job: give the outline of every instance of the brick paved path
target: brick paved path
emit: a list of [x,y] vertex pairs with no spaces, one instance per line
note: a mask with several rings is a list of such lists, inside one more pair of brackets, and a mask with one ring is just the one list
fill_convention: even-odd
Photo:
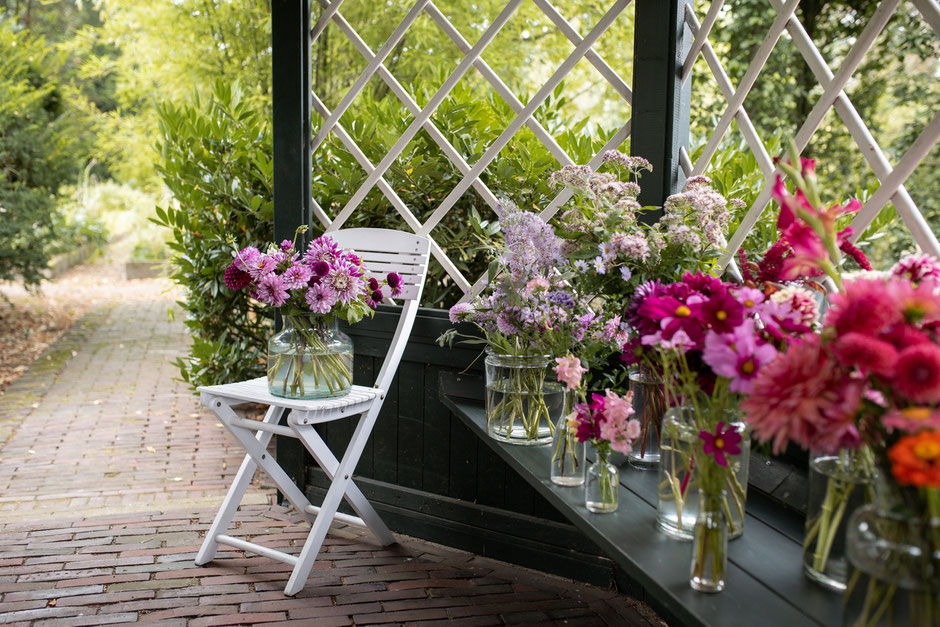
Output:
[[[194,554],[242,457],[219,424],[176,377],[171,361],[185,351],[186,335],[182,322],[166,318],[173,299],[162,281],[135,281],[112,299],[103,299],[0,397],[0,623],[26,624],[93,625],[133,622],[214,625],[290,622],[311,625],[421,624],[494,625],[514,624],[661,625],[646,607],[624,596],[400,536],[400,544],[382,549],[367,532],[335,525],[305,589],[294,599],[281,593],[289,574],[287,565],[225,547],[217,560],[202,569],[193,565]],[[252,539],[297,554],[309,527],[284,508],[271,505],[273,490],[260,482],[253,486],[230,534]]]

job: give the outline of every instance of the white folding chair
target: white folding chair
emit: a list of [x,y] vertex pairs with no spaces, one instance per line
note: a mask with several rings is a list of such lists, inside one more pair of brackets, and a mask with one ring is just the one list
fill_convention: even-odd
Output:
[[[310,400],[292,400],[270,395],[265,377],[232,384],[200,387],[201,403],[214,412],[247,453],[195,560],[197,565],[206,564],[214,558],[220,544],[263,555],[295,566],[284,592],[292,597],[303,588],[333,519],[347,524],[370,529],[384,546],[395,542],[389,530],[352,480],[352,476],[386,397],[412,329],[425,280],[430,244],[427,238],[403,232],[383,229],[348,229],[329,233],[342,248],[354,250],[364,261],[368,274],[380,279],[390,272],[398,272],[403,278],[402,292],[397,298],[403,301],[401,316],[389,350],[373,387],[354,386],[348,395],[338,398]],[[313,525],[298,557],[225,534],[255,472],[259,466],[269,475],[290,503]],[[287,474],[265,450],[273,434],[298,438],[330,479],[331,484],[320,507],[312,505]],[[351,440],[341,460],[337,459],[316,431],[314,425],[360,415]],[[262,422],[241,418],[233,411],[233,406],[247,402],[267,404],[270,408]],[[337,511],[344,497],[357,515],[347,515]],[[285,410],[290,410],[286,426],[280,423]]]

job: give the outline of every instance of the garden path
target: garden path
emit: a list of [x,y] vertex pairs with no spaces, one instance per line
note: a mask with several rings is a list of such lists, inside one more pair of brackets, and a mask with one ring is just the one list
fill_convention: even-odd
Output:
[[[194,567],[193,557],[241,458],[214,416],[201,408],[185,384],[173,380],[177,372],[171,362],[186,350],[187,335],[179,316],[168,318],[176,298],[164,280],[122,281],[119,259],[74,270],[45,289],[48,294],[82,299],[85,315],[0,396],[0,624],[94,625],[134,622],[205,625],[293,622],[306,625],[425,624],[502,625],[506,624],[661,625],[648,608],[624,596],[401,536],[399,544],[383,549],[367,533],[338,525],[332,529],[306,588],[295,599],[282,596],[289,573],[286,565],[224,547],[221,558],[204,568]],[[272,504],[274,492],[268,485],[254,484],[230,533],[296,554],[307,530],[289,510]]]

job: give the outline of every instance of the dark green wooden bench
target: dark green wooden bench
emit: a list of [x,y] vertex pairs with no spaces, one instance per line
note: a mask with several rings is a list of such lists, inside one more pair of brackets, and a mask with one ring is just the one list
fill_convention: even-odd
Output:
[[729,543],[729,561],[727,587],[719,594],[696,593],[688,585],[692,543],[674,541],[655,530],[656,489],[657,473],[624,467],[620,474],[620,506],[616,513],[608,515],[593,514],[584,509],[582,489],[557,487],[548,480],[550,447],[522,447],[503,444],[485,436],[485,409],[477,398],[461,398],[458,386],[448,385],[443,396],[444,403],[503,460],[618,565],[626,579],[642,588],[646,600],[673,623],[701,626],[769,626],[797,627],[805,625],[841,625],[841,595],[824,590],[808,581],[801,572],[802,526],[799,513],[787,511],[780,503],[761,494],[749,494],[744,536]]

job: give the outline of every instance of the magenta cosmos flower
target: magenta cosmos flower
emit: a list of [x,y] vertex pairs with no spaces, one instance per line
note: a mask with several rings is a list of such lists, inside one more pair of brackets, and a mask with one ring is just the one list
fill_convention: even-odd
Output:
[[713,455],[717,463],[723,467],[727,467],[728,463],[726,455],[737,455],[741,453],[740,444],[742,440],[741,434],[730,424],[725,430],[725,423],[722,421],[717,424],[715,433],[710,433],[704,430],[700,431],[699,436],[704,442],[703,448],[705,455]]

